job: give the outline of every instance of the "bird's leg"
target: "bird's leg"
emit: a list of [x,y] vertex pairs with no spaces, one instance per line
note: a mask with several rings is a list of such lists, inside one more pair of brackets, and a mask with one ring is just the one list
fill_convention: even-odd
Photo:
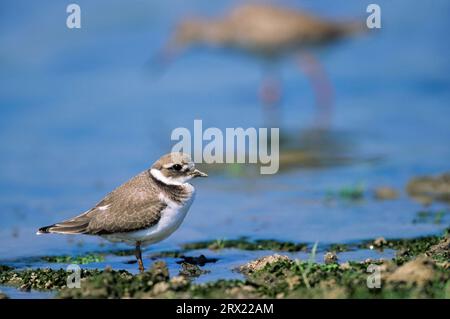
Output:
[[141,243],[142,242],[138,241],[136,243],[135,255],[137,259],[140,272],[142,273],[145,270],[143,265],[141,249]]
[[329,127],[331,120],[334,94],[332,86],[325,70],[317,59],[312,54],[302,53],[299,57],[298,64],[300,68],[306,75],[311,84],[315,97],[315,101],[318,112],[316,116],[316,125],[320,128],[325,128]]
[[268,107],[272,107],[277,106],[281,99],[281,92],[279,80],[273,77],[265,77],[262,82],[260,90],[260,97],[262,101],[264,106]]
[[280,112],[281,90],[281,82],[278,77],[271,75],[265,75],[262,80],[259,92],[260,99],[262,103],[263,108],[265,117],[269,120],[270,124],[276,124],[278,121],[280,116]]

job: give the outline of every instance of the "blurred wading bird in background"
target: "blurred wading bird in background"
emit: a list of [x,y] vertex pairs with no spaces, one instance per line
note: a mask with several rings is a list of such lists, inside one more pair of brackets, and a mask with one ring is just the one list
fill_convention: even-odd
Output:
[[179,23],[172,36],[156,58],[156,64],[160,66],[166,65],[187,48],[196,45],[214,48],[237,50],[260,58],[264,61],[268,71],[261,84],[260,97],[265,107],[270,110],[277,105],[281,97],[279,81],[272,75],[273,63],[288,55],[298,54],[298,65],[310,80],[316,99],[316,106],[319,110],[317,120],[319,126],[327,126],[330,122],[332,102],[332,89],[325,72],[316,59],[307,50],[312,48],[329,44],[336,40],[361,32],[366,28],[364,23],[360,21],[345,21],[340,22],[322,19],[299,10],[277,7],[272,5],[254,4],[246,4],[237,7],[224,17],[216,19],[196,18],[187,19]]
[[38,235],[48,233],[97,235],[114,242],[122,242],[136,246],[136,255],[140,272],[144,271],[141,253],[141,246],[152,244],[161,241],[171,235],[182,223],[194,199],[195,189],[188,181],[196,177],[207,177],[208,175],[198,170],[188,155],[181,153],[170,153],[162,157],[153,164],[151,168],[139,174],[120,186],[110,193],[95,206],[82,214],[71,219],[48,226],[40,228],[37,233]]

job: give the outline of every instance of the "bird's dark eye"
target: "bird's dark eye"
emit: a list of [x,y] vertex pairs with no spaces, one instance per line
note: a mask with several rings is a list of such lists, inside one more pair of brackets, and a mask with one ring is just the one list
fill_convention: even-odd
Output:
[[173,169],[177,171],[179,171],[183,168],[182,167],[180,164],[176,164],[172,166]]

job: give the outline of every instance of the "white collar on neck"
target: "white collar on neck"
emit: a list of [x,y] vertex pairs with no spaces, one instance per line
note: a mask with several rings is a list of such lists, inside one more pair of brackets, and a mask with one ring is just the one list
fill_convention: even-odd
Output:
[[187,178],[181,178],[175,179],[169,178],[163,175],[160,170],[152,168],[150,171],[150,173],[154,178],[163,183],[167,185],[177,185],[179,186],[185,184],[186,181],[190,179],[189,177]]

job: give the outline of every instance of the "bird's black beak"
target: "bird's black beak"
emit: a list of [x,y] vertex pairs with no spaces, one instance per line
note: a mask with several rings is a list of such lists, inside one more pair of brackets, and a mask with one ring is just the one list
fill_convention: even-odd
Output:
[[196,169],[190,174],[194,177],[208,177],[208,174],[205,173],[200,171],[201,170]]

